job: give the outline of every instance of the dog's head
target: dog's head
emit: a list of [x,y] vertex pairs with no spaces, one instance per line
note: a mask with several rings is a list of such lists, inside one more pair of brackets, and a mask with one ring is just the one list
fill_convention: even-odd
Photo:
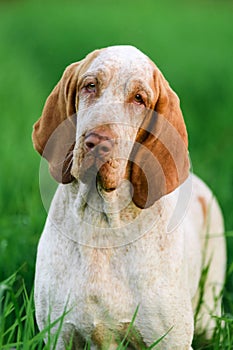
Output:
[[41,118],[34,125],[33,136],[34,148],[49,161],[51,175],[59,182],[68,183],[76,179],[87,184],[95,182],[105,191],[113,191],[118,188],[123,180],[129,180],[132,185],[132,200],[139,208],[147,208],[164,195],[169,193],[178,187],[189,175],[189,163],[187,147],[187,134],[178,98],[154,63],[140,51],[130,46],[116,46],[94,51],[84,59],[67,67],[61,79],[46,101]]

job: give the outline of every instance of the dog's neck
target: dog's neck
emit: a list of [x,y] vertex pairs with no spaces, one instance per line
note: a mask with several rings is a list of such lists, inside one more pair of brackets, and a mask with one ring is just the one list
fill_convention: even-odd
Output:
[[77,200],[75,204],[76,209],[80,216],[83,217],[88,213],[93,215],[93,219],[97,216],[99,221],[101,216],[104,226],[113,228],[120,227],[126,220],[128,221],[133,220],[140,214],[141,210],[134,205],[131,199],[131,186],[129,182],[125,180],[121,184],[116,190],[108,192],[103,189],[99,184],[85,185],[79,182]]
[[[57,226],[60,232],[68,238],[78,243],[91,246],[100,247],[115,247],[128,244],[138,239],[147,232],[155,225],[160,213],[159,205],[154,208],[142,210],[136,207],[131,199],[130,192],[130,184],[126,181],[120,185],[119,189],[111,192],[107,192],[95,186],[88,186],[75,180],[72,184],[66,185],[62,185],[56,195],[57,199],[56,206],[52,205],[50,212],[50,217]],[[68,207],[63,204],[68,201],[70,203],[68,208],[72,208],[72,213],[65,209]]]

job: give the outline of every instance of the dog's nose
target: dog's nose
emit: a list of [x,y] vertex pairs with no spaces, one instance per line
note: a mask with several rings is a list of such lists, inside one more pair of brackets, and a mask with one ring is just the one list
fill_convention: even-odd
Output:
[[105,158],[110,155],[113,145],[113,140],[111,140],[108,136],[104,136],[100,134],[94,132],[90,132],[85,138],[84,144],[87,152],[91,152],[90,151],[94,153],[96,157],[101,158]]

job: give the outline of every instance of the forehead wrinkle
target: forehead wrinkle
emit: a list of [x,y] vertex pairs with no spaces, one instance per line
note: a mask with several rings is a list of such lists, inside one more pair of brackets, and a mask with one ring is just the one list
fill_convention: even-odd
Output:
[[133,89],[132,88],[139,91],[145,91],[150,97],[152,94],[152,89],[149,83],[151,82],[146,83],[141,79],[140,78],[138,79],[133,78],[128,81],[128,83],[129,89]]
[[[87,70],[83,76],[91,76],[99,78],[103,88],[110,86],[110,80],[111,82],[111,89],[107,91],[107,95],[112,94],[120,99],[122,99],[128,87],[140,85],[145,92],[149,92],[149,97],[153,97],[152,81],[153,79],[153,68],[149,59],[149,58],[136,48],[128,46],[118,46],[114,47],[110,47],[102,50],[97,57],[94,58]],[[148,84],[144,83],[148,81]]]
[[82,81],[90,77],[97,78],[98,81],[98,78],[102,80],[108,80],[108,79],[110,76],[108,69],[103,70],[96,67],[94,68],[96,69],[91,69],[89,68],[80,78],[81,82]]

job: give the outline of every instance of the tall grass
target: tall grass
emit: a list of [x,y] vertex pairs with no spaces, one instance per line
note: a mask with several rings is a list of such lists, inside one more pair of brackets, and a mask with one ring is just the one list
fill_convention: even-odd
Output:
[[[27,286],[32,286],[33,280],[36,247],[46,216],[40,197],[38,175],[40,158],[33,149],[31,139],[32,125],[40,115],[45,99],[60,77],[66,65],[81,59],[90,51],[100,47],[117,44],[133,44],[149,55],[158,65],[179,96],[189,133],[190,154],[192,161],[194,172],[201,176],[213,189],[223,208],[227,231],[233,228],[232,202],[233,188],[233,166],[232,145],[233,123],[232,113],[233,107],[233,67],[232,63],[233,51],[232,39],[233,27],[231,2],[221,1],[160,1],[146,0],[142,5],[141,1],[120,0],[109,2],[105,0],[84,2],[73,0],[49,0],[43,3],[35,0],[21,0],[0,3],[0,95],[1,115],[0,119],[1,141],[0,206],[0,279],[6,278],[25,262],[23,273]],[[232,238],[229,238],[229,256],[233,255]]]
[[[35,321],[35,312],[33,300],[33,290],[29,295],[23,281],[18,279],[16,273],[4,281],[0,283],[0,349],[5,350],[9,349],[24,350],[56,350],[58,339],[61,331],[65,316],[70,312],[65,310],[61,317],[52,322],[48,318],[48,324],[40,333],[38,330]],[[132,328],[137,315],[137,309],[127,330],[123,339],[119,340],[119,344],[117,350],[122,350],[127,349],[130,343],[129,339],[132,336],[136,337],[137,335]],[[167,334],[170,330],[155,341],[148,349],[152,349],[156,347]],[[70,341],[66,346],[66,350],[72,350],[72,337]],[[86,350],[90,348],[90,344],[87,339],[85,348]],[[44,339],[47,339],[46,344],[44,343]],[[57,329],[54,331],[54,326]]]
[[[13,349],[20,350],[56,350],[57,341],[64,321],[64,317],[69,313],[69,310],[65,310],[62,316],[53,322],[48,319],[48,325],[40,333],[35,322],[35,312],[33,300],[33,291],[28,294],[23,280],[16,273],[0,283],[0,349],[3,350]],[[195,336],[193,342],[193,348],[196,350],[232,350],[233,346],[233,318],[232,314],[224,312],[221,317],[212,316],[216,321],[216,326],[211,339],[206,339],[205,334],[200,334]],[[137,316],[137,310],[136,310],[124,338],[120,340],[117,350],[126,350],[130,344],[129,341],[132,331],[132,336],[137,336],[133,329],[133,325]],[[161,342],[172,329],[170,329],[150,346],[149,349],[156,349],[157,345]],[[72,350],[72,339],[66,346],[66,350]],[[90,349],[90,344],[87,340],[85,350]],[[45,337],[47,341],[45,345],[44,341]],[[145,347],[141,346],[141,350]],[[232,299],[231,306],[233,307]],[[54,326],[56,329],[54,332]]]
[[[48,321],[48,325],[40,333],[38,330],[35,321],[35,312],[33,300],[33,290],[29,295],[26,288],[24,282],[17,279],[17,274],[15,274],[6,280],[0,283],[0,349],[5,350],[9,349],[32,350],[38,350],[42,349],[47,350],[55,350],[64,319],[68,311],[64,311],[60,318],[52,322]],[[72,349],[72,344],[67,344],[66,350]],[[44,341],[45,337],[47,341],[45,345]],[[56,331],[53,330],[56,325]]]

